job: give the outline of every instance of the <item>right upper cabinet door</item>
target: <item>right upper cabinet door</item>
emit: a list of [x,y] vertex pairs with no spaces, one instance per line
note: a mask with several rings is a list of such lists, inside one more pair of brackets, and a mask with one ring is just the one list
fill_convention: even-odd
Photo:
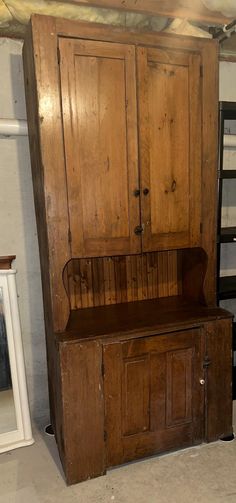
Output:
[[201,211],[201,138],[202,123],[201,58],[198,53],[178,50],[140,47],[137,51],[138,86],[139,128],[140,163],[141,195],[141,218],[143,226],[143,251],[148,251],[187,247],[200,245]]

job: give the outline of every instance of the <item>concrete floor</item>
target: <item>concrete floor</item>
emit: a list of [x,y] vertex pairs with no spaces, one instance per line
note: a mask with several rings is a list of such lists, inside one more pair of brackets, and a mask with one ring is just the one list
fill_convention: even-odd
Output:
[[66,486],[61,470],[54,438],[47,436],[38,428],[34,434],[36,443],[32,446],[15,450],[0,456],[0,503],[119,503],[236,503],[236,440],[229,442],[217,442],[213,444],[204,445],[167,455],[152,458],[109,470],[106,476],[101,477],[69,487]]

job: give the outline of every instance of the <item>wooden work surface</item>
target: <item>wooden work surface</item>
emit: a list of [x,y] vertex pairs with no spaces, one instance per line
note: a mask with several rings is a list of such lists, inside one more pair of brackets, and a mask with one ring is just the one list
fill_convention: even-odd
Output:
[[4,270],[11,269],[11,267],[12,261],[17,257],[14,255],[10,255],[8,256],[0,256],[0,269]]
[[210,308],[195,303],[191,303],[178,296],[171,297],[154,300],[139,301],[114,305],[83,309],[71,311],[66,331],[58,335],[58,341],[63,342],[69,342],[92,338],[121,335],[125,336],[139,333],[140,336],[146,332],[153,333],[162,333],[165,331],[177,330],[184,327],[223,318],[229,318],[233,315],[218,307]]

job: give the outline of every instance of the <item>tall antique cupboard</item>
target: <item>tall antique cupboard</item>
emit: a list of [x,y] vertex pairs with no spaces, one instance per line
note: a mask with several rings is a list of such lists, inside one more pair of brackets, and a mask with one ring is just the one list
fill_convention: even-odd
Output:
[[51,418],[66,479],[69,484],[104,474],[108,467],[156,453],[215,440],[232,434],[231,363],[231,314],[215,306],[215,281],[218,64],[217,45],[215,41],[124,29],[33,15],[24,45],[24,68],[32,169],[41,261],[47,346]]

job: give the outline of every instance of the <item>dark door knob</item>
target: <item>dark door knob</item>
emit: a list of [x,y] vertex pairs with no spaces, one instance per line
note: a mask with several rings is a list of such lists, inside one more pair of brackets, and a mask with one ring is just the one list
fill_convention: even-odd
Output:
[[149,194],[149,189],[148,188],[144,188],[143,191],[143,193],[145,196]]
[[141,196],[140,195],[140,189],[135,189],[134,192],[133,191],[135,197]]
[[143,227],[140,225],[138,226],[136,226],[134,230],[135,234],[137,235],[141,235],[143,231]]

